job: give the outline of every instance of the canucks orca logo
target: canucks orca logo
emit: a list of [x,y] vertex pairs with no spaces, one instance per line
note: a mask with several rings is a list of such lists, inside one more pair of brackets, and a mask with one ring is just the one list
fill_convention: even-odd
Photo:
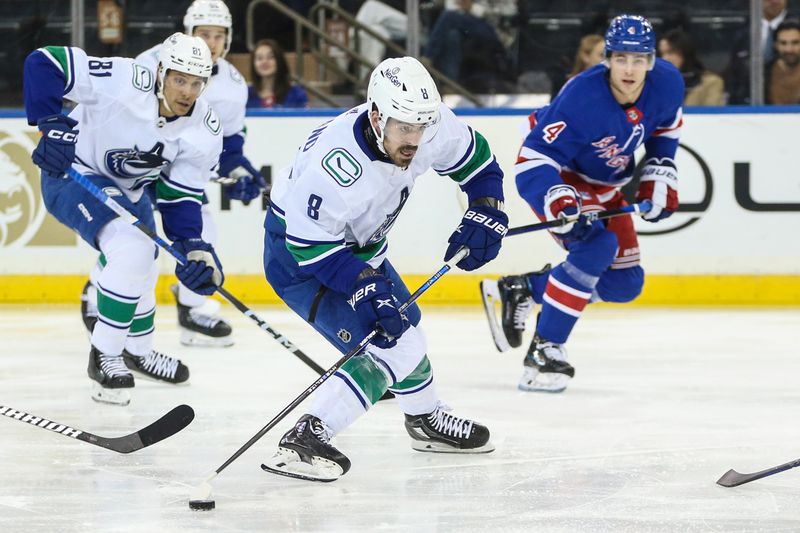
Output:
[[410,194],[408,187],[404,187],[401,192],[400,202],[397,208],[392,212],[387,215],[384,221],[375,231],[367,242],[367,245],[376,243],[383,239],[391,228],[404,206]]
[[163,168],[171,162],[163,157],[164,144],[158,141],[150,150],[142,151],[136,145],[131,149],[116,149],[108,150],[105,155],[105,163],[110,172],[118,178],[136,180],[130,189],[138,189],[148,182],[157,179]]

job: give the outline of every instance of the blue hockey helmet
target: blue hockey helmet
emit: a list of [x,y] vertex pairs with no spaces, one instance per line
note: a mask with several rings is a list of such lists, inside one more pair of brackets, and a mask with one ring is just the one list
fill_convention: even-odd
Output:
[[623,14],[614,18],[611,22],[605,36],[605,50],[607,55],[613,52],[623,52],[647,54],[654,55],[656,43],[655,33],[650,22],[642,16]]

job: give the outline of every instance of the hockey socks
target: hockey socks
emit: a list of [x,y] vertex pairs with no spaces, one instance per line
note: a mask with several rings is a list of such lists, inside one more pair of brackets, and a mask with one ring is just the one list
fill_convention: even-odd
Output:
[[[548,341],[560,344],[565,343],[574,326],[592,295],[593,286],[597,283],[597,279],[586,275],[570,275],[578,273],[576,268],[565,262],[552,269],[542,296],[542,306],[536,330],[540,337]],[[575,277],[581,277],[583,282],[579,282]]]

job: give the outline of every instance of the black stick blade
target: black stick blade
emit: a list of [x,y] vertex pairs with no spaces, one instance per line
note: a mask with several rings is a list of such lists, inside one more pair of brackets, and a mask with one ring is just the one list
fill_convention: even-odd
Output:
[[782,472],[800,466],[800,459],[793,461],[754,473],[744,474],[739,473],[732,469],[725,473],[716,483],[725,487],[733,487],[737,486]]
[[186,427],[193,421],[195,414],[192,408],[187,405],[179,405],[153,423],[135,433],[123,437],[107,439],[107,443],[99,442],[95,443],[121,453],[130,453],[152,445],[172,436]]
[[724,474],[718,481],[717,479],[717,484],[724,487],[734,487],[746,483],[752,480],[745,475],[739,473],[732,469]]

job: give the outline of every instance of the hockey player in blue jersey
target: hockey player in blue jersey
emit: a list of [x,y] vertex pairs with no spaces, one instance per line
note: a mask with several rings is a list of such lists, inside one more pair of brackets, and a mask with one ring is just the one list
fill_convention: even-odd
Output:
[[387,59],[377,66],[370,78],[367,101],[315,129],[297,151],[292,167],[277,175],[266,220],[264,262],[266,277],[276,292],[291,308],[345,354],[374,329],[381,331],[362,354],[351,358],[319,388],[309,409],[280,441],[278,451],[263,467],[270,472],[306,479],[332,481],[347,472],[351,462],[329,442],[366,411],[389,389],[394,393],[414,449],[427,452],[480,453],[493,451],[486,426],[454,414],[439,400],[416,303],[401,316],[397,305],[410,297],[409,291],[387,258],[387,235],[410,195],[417,178],[431,168],[457,183],[468,198],[469,206],[455,232],[450,237],[445,260],[451,259],[462,246],[471,253],[456,266],[472,271],[497,257],[508,220],[502,209],[502,173],[485,138],[461,121],[442,103],[431,76],[417,60],[407,57]]
[[[682,118],[683,82],[680,72],[669,63],[655,57],[655,35],[649,22],[639,15],[620,15],[612,20],[605,37],[605,61],[570,80],[549,106],[534,112],[530,118],[531,129],[520,151],[515,169],[517,190],[542,221],[626,206],[620,189],[634,177],[634,151],[644,143],[645,153],[637,200],[650,200],[654,207],[642,217],[653,223],[666,218],[678,208],[678,187],[675,158]],[[563,392],[575,370],[567,361],[566,341],[587,303],[601,301],[628,303],[640,294],[644,279],[637,238],[631,215],[590,223],[584,218],[551,230],[552,236],[568,252],[565,261],[552,268],[548,265],[540,271],[481,282],[484,305],[497,348],[501,351],[521,345],[526,321],[537,303],[541,306],[533,339],[524,360],[524,372],[518,388],[528,391]],[[500,301],[501,326],[497,321],[495,304]]]

